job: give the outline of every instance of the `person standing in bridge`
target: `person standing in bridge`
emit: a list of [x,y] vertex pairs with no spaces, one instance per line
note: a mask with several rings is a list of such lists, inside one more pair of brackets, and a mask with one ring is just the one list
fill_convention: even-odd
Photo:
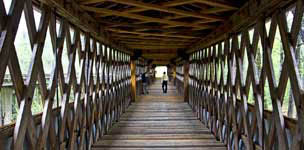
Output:
[[164,72],[162,78],[162,87],[163,93],[167,93],[167,87],[168,81],[168,77],[166,73],[167,72]]
[[143,88],[143,94],[149,94],[148,90],[147,89],[147,83],[148,85],[147,80],[148,80],[146,76],[146,73],[143,73],[141,76]]

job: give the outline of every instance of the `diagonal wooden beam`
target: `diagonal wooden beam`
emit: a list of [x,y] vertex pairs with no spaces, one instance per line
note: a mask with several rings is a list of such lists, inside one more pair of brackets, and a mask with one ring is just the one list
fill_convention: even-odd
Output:
[[[139,27],[134,26],[130,28],[128,28],[128,31],[138,31],[136,32],[145,31],[155,31],[167,33],[168,32],[184,32],[194,30],[190,28],[180,29],[170,29],[165,26],[163,26],[167,28],[160,27],[144,26],[143,27],[137,26]],[[115,28],[111,27],[105,27],[105,30],[115,29],[117,30],[121,28],[118,27]],[[206,29],[206,27],[201,27],[204,29]],[[125,30],[127,29],[122,29]],[[124,25],[123,27],[125,27]],[[127,27],[129,27],[128,25]],[[197,28],[198,30],[198,27]]]
[[151,63],[153,64],[160,65],[165,65],[170,64],[170,61],[162,60],[155,60]]
[[224,20],[224,18],[217,16],[213,15],[203,14],[192,12],[185,11],[173,8],[170,8],[153,4],[140,2],[139,1],[127,0],[107,0],[109,1],[118,3],[128,5],[139,7],[147,9],[155,10],[163,12],[176,14],[186,16],[200,18],[207,19],[220,20]]
[[245,3],[239,11],[231,16],[229,20],[226,21],[226,22],[219,26],[213,31],[209,34],[205,36],[196,43],[189,47],[187,53],[190,53],[195,51],[198,49],[205,48],[205,47],[215,43],[223,40],[228,36],[228,32],[239,32],[241,27],[247,26],[250,24],[252,24],[257,21],[259,17],[257,16],[268,14],[275,11],[275,9],[280,9],[282,4],[286,5],[287,4],[291,2],[293,0],[285,0],[283,4],[281,0],[265,0],[260,3],[248,3],[250,2]]
[[211,6],[225,8],[233,10],[235,10],[239,9],[239,8],[230,3],[222,1],[214,0],[192,0],[199,3],[201,3],[206,4]]
[[206,19],[221,20],[225,20],[221,17],[213,15],[203,14],[192,12],[185,11],[173,8],[169,8],[167,7],[154,4],[146,3],[138,1],[130,0],[107,0],[109,1],[123,4],[128,5],[139,7],[147,9],[159,11],[163,12],[176,14],[186,16],[200,18]]
[[[215,21],[207,20],[200,20],[193,23],[194,24],[198,26],[202,25],[200,24],[205,24],[214,22]],[[163,26],[163,28],[171,28],[181,26],[179,25],[165,25],[167,26]],[[200,27],[196,27],[192,30],[200,30],[205,29],[207,28]],[[214,29],[214,26],[213,27]]]
[[203,10],[199,13],[207,14],[211,14],[218,13],[222,12],[231,11],[231,9],[224,8],[220,8],[216,7],[215,8],[211,8],[206,10]]
[[156,37],[150,37],[152,36],[148,37],[146,35],[146,37],[141,35],[127,34],[114,33],[110,35],[112,36],[110,37],[112,37],[119,41],[137,41],[152,40],[163,41],[180,42],[193,42],[193,39],[188,39],[172,37],[166,37],[162,38]]
[[199,38],[197,37],[190,36],[184,35],[172,35],[160,33],[144,33],[142,32],[128,31],[116,29],[106,29],[113,32],[123,33],[132,34],[134,34],[146,36],[152,36],[167,37],[176,37],[181,38],[192,39]]
[[196,1],[190,0],[174,0],[172,1],[166,2],[159,4],[162,6],[168,7],[172,7],[181,5],[190,4],[194,3]]
[[104,2],[107,0],[82,0],[78,3],[81,4],[92,4]]
[[[190,0],[174,0],[176,1],[172,1],[161,3],[160,5],[164,7],[170,7],[182,5],[187,4],[193,3],[196,1]],[[136,7],[134,8],[130,8],[125,10],[124,12],[132,13],[133,12],[140,12],[148,10],[148,9],[140,7]],[[105,14],[103,15],[101,16],[103,17],[112,16],[109,14]]]
[[175,57],[178,55],[175,53],[143,53],[142,56],[144,57],[151,58],[155,58],[170,57]]
[[[187,4],[191,4],[197,1],[193,0],[174,0],[176,1],[171,1],[160,4],[161,6],[166,7],[170,7],[182,5]],[[204,14],[212,14],[220,12],[230,11],[233,9],[229,8],[222,8],[224,7],[218,8],[219,7],[215,8],[211,8],[206,10],[203,10],[199,13]],[[132,13],[136,12],[140,12],[148,10],[150,10],[145,8],[140,7],[136,7],[134,8],[129,8],[124,11],[125,12]],[[186,17],[188,17],[189,16],[178,15],[177,16],[173,16],[165,17],[165,19],[169,19],[170,20],[174,19],[178,19]],[[111,14],[103,14],[98,17],[104,17],[111,16]],[[144,21],[146,22],[137,23],[139,24],[148,23],[148,21]],[[219,20],[213,20],[216,22]],[[106,0],[102,0],[104,1],[106,1]],[[95,0],[96,1],[98,0]]]
[[[175,0],[177,1],[172,1],[161,3],[160,6],[167,7],[172,7],[181,5],[194,3],[196,1],[190,0]],[[134,7],[136,8],[132,8],[125,11],[128,12],[130,13],[133,12],[140,12],[148,10],[147,8],[138,7]]]
[[115,14],[116,16],[120,16],[134,19],[146,21],[150,21],[167,24],[174,25],[184,26],[193,27],[204,27],[209,28],[212,26],[204,25],[197,25],[189,23],[174,21],[162,19],[150,17],[140,15],[129,13],[112,10],[101,8],[92,7],[88,6],[81,5],[80,7],[85,10],[97,13],[111,14]]
[[187,46],[180,46],[176,45],[178,46],[174,45],[170,46],[164,45],[155,45],[151,46],[141,45],[134,45],[128,44],[127,46],[132,49],[147,49],[151,50],[156,49],[175,49],[184,48]]
[[154,42],[141,42],[143,41],[139,42],[140,41],[135,42],[131,41],[133,42],[127,41],[122,41],[122,43],[129,44],[143,45],[144,47],[144,45],[147,46],[156,46],[160,45],[173,46],[183,46],[188,44],[190,43],[175,42],[160,42],[162,41]]

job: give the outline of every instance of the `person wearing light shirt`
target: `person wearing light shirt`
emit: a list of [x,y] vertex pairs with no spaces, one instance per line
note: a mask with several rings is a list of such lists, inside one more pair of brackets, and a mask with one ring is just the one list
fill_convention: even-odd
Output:
[[162,78],[162,87],[163,93],[167,93],[167,87],[168,81],[168,77],[166,73],[167,72],[164,72]]

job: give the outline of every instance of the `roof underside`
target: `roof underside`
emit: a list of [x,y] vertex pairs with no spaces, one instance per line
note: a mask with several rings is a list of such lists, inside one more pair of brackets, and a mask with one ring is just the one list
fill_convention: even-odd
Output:
[[[78,0],[78,4],[92,16],[96,19],[96,22],[101,24],[106,32],[108,32],[112,39],[124,44],[129,48],[133,50],[141,50],[146,58],[165,64],[171,59],[176,57],[176,51],[179,49],[185,49],[197,42],[202,38],[207,35],[213,30],[223,23],[244,4],[246,0]],[[158,54],[163,53],[163,55]]]

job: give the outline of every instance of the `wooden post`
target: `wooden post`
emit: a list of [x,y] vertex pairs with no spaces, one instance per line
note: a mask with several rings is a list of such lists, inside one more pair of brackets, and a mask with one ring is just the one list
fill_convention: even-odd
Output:
[[136,65],[135,60],[132,59],[131,62],[131,98],[132,102],[135,102],[136,100]]
[[187,102],[189,101],[189,82],[188,84],[189,78],[189,62],[187,59],[184,64],[184,101]]
[[173,68],[173,81],[175,87],[176,85],[176,65],[174,65]]

